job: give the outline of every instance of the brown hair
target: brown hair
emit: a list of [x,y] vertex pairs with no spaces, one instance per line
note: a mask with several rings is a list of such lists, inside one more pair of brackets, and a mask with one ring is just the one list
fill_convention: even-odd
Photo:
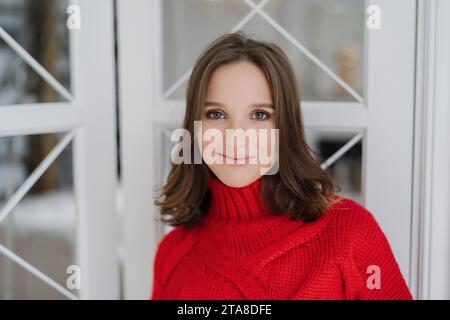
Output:
[[[271,89],[275,111],[276,126],[279,130],[279,169],[276,174],[264,176],[261,187],[262,196],[267,206],[275,213],[284,213],[293,219],[301,219],[305,221],[316,221],[325,210],[338,201],[334,196],[334,186],[329,173],[320,167],[320,156],[311,149],[306,142],[300,107],[300,96],[297,86],[297,80],[291,63],[281,48],[272,43],[251,39],[241,31],[223,35],[211,43],[198,57],[187,85],[186,98],[186,109],[183,127],[194,137],[194,120],[200,120],[206,96],[207,85],[213,72],[222,65],[244,61],[248,61],[259,67],[265,74]],[[172,226],[182,226],[189,228],[197,224],[208,211],[210,197],[208,178],[213,174],[205,163],[196,164],[192,163],[173,164],[166,183],[159,189],[160,193],[154,203],[160,207],[161,221]],[[192,141],[190,150],[194,150],[196,142]]]

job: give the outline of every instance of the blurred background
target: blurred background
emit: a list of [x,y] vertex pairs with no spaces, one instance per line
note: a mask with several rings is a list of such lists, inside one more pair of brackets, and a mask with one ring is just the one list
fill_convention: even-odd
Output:
[[[162,184],[170,168],[171,130],[179,127],[183,116],[186,81],[194,61],[207,44],[225,32],[242,30],[260,39],[275,42],[287,53],[297,73],[308,141],[332,176],[341,194],[367,206],[376,215],[386,232],[410,286],[417,298],[450,298],[450,285],[447,260],[450,256],[448,205],[449,157],[450,115],[442,107],[449,102],[447,91],[450,86],[450,58],[437,52],[449,53],[449,4],[442,1],[403,0],[398,2],[349,0],[273,0],[269,1],[217,0],[142,0],[134,1],[0,0],[0,299],[147,298],[150,294],[154,250],[160,238],[171,229],[156,222],[157,209],[152,206],[152,187]],[[71,265],[81,265],[82,289],[68,289],[66,268]],[[370,3],[381,7],[382,30],[369,31],[367,23],[371,13],[377,17],[377,11],[368,10]],[[432,61],[438,61],[449,68],[438,71]],[[433,271],[441,271],[440,281],[428,276]],[[429,27],[437,19],[437,27]]]

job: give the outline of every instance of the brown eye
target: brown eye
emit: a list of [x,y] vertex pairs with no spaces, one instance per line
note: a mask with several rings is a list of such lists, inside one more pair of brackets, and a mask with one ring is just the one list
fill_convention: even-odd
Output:
[[270,114],[264,111],[260,110],[257,110],[259,111],[255,111],[252,115],[252,118],[250,119],[253,119],[261,121],[265,120],[269,118],[270,118]]
[[225,119],[225,115],[221,111],[215,110],[211,110],[213,111],[208,111],[206,114],[209,119],[217,120],[221,119]]

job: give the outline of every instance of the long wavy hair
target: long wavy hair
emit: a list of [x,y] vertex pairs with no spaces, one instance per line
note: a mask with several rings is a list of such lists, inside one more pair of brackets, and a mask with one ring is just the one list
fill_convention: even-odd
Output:
[[[309,147],[306,141],[300,106],[300,94],[297,79],[293,68],[288,58],[279,46],[273,43],[253,39],[241,31],[222,35],[206,47],[195,62],[186,90],[186,106],[183,127],[194,137],[194,121],[201,119],[208,83],[213,72],[221,66],[246,60],[256,65],[264,72],[271,89],[275,111],[276,126],[279,130],[279,140],[278,173],[264,176],[261,185],[262,199],[274,214],[284,213],[293,219],[300,219],[308,222],[317,220],[330,206],[339,201],[341,197],[335,197],[335,186],[328,171],[321,168],[320,163],[323,159]],[[155,190],[159,192],[153,203],[160,208],[161,221],[171,226],[194,227],[207,214],[211,198],[207,179],[213,174],[205,163],[195,164],[193,160],[189,163],[172,164],[166,183]],[[190,150],[194,150],[196,141],[192,140]]]

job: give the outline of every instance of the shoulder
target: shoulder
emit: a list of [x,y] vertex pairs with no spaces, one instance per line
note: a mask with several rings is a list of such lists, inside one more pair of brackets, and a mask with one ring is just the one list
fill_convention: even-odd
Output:
[[337,235],[345,241],[356,245],[362,241],[378,240],[386,237],[382,230],[379,223],[372,212],[359,202],[345,197],[339,197],[340,201],[331,208],[329,214],[331,215],[329,223],[331,228],[337,231]]
[[183,240],[187,235],[188,231],[184,227],[180,226],[174,228],[167,233],[158,241],[156,249],[155,260],[155,268],[159,269],[163,263],[170,254]]
[[161,254],[171,250],[185,238],[188,232],[183,226],[179,226],[173,228],[168,232],[158,241],[157,246],[157,252]]
[[344,260],[351,259],[359,268],[364,268],[368,265],[384,265],[388,260],[394,264],[394,258],[392,249],[388,239],[374,215],[370,210],[355,200],[343,198],[332,211],[329,226],[333,238]]
[[337,198],[340,200],[329,209],[330,213],[332,216],[332,220],[339,223],[360,224],[378,224],[374,216],[370,210],[360,203],[352,199],[340,196]]
[[332,233],[336,240],[341,253],[344,260],[351,259],[357,268],[364,273],[368,265],[374,265],[383,266],[387,271],[395,267],[398,273],[398,265],[395,259],[392,248],[386,234],[372,212],[364,206],[356,201],[344,197],[332,212],[331,225]]

